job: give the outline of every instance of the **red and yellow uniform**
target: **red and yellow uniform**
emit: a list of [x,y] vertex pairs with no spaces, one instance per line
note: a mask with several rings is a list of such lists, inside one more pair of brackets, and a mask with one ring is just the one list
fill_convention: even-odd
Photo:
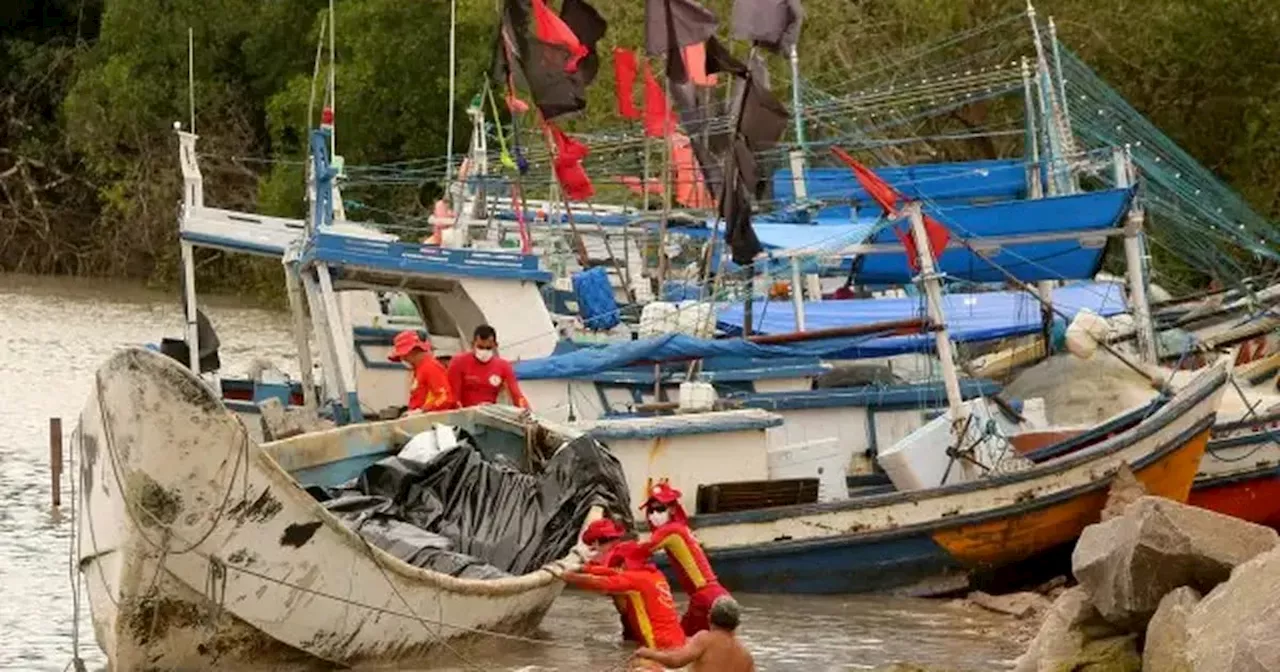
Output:
[[685,642],[685,634],[678,619],[676,607],[670,588],[661,572],[651,565],[635,568],[628,562],[628,567],[621,570],[611,570],[597,566],[585,572],[564,574],[565,581],[579,587],[623,598],[627,601],[629,613],[640,642],[646,647],[663,650],[680,648]]
[[678,581],[682,588],[690,597],[689,605],[680,622],[686,635],[691,636],[702,630],[709,630],[709,615],[711,607],[716,599],[730,594],[719,582],[699,542],[693,534],[687,523],[687,515],[679,502],[681,493],[665,483],[660,483],[652,489],[649,499],[641,507],[647,511],[654,508],[660,508],[669,511],[669,521],[653,529],[649,538],[642,546],[646,552],[651,553],[661,550],[665,551]]
[[496,356],[486,362],[479,361],[473,352],[463,352],[453,357],[448,368],[448,379],[460,405],[465,408],[485,404],[497,403],[500,390],[506,389],[513,405],[522,408],[528,408],[529,404],[520,389],[513,368],[509,362]]
[[410,410],[420,410],[428,412],[453,409],[457,407],[457,402],[454,397],[445,367],[429,353],[414,365],[408,406]]

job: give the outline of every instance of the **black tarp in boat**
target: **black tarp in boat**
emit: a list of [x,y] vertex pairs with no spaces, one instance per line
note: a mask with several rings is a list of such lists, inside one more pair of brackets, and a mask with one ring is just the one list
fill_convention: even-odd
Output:
[[603,506],[610,516],[630,526],[632,521],[624,474],[618,461],[600,442],[583,436],[561,447],[535,476],[485,458],[471,437],[462,432],[460,444],[424,464],[392,456],[367,467],[356,480],[336,489],[309,489],[328,509],[374,545],[415,566],[468,578],[491,578],[528,573],[570,552],[592,506]]

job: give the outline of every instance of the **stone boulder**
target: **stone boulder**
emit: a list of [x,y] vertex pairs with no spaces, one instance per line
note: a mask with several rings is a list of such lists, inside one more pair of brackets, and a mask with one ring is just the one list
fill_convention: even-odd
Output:
[[1105,506],[1101,514],[1101,521],[1105,522],[1122,515],[1128,506],[1147,494],[1146,488],[1136,477],[1127,463],[1122,463],[1113,475]]
[[1229,581],[1218,586],[1198,604],[1187,619],[1188,646],[1187,657],[1193,672],[1275,672],[1280,669],[1280,547],[1259,556],[1235,569]]
[[1181,586],[1190,586],[1205,594],[1228,578],[1233,568],[1277,546],[1280,540],[1274,530],[1227,516],[1156,497],[1144,497],[1129,505],[1122,516],[1086,528],[1077,543],[1072,556],[1073,573],[1092,604],[1105,619],[1129,632],[1142,633],[1165,594]]
[[1187,657],[1188,640],[1187,621],[1202,595],[1194,589],[1186,586],[1176,589],[1164,596],[1147,627],[1143,652],[1142,665],[1143,672],[1193,672]]
[[[1015,662],[1015,672],[1054,672],[1080,669],[1075,664],[1084,661],[1102,661],[1108,651],[1127,661],[1132,661],[1127,648],[1133,644],[1121,645],[1116,642],[1104,643],[1117,638],[1124,638],[1126,634],[1102,618],[1090,603],[1086,592],[1078,586],[1066,590],[1051,606],[1038,632],[1025,653]],[[1125,667],[1116,670],[1128,670],[1137,668]],[[1108,668],[1094,667],[1100,671]]]

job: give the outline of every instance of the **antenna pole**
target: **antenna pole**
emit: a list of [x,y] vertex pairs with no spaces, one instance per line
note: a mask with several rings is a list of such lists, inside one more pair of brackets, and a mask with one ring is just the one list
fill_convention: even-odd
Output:
[[193,28],[189,27],[188,32],[188,72],[190,126],[192,135],[196,133],[195,103],[194,78],[194,43]]
[[447,191],[452,180],[453,166],[454,130],[456,72],[456,20],[457,0],[451,0],[450,5],[449,65],[448,121],[447,138],[447,155],[445,185]]
[[329,82],[328,86],[329,108],[333,118],[329,135],[330,153],[331,158],[336,156],[336,79],[335,68],[336,58],[335,35],[336,17],[334,13],[334,0],[329,0]]

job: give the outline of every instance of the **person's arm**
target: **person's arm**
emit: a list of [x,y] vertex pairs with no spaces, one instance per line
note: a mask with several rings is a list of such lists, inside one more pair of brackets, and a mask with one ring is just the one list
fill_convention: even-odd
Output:
[[635,657],[650,660],[658,663],[667,668],[675,669],[684,667],[696,661],[702,656],[706,649],[708,632],[701,631],[688,640],[684,646],[678,649],[667,651],[661,651],[643,647],[634,652]]
[[530,408],[527,398],[522,394],[513,368],[510,363],[504,361],[504,366],[502,375],[506,389],[513,405],[525,409]]
[[438,364],[428,369],[424,380],[419,384],[425,384],[427,388],[426,399],[423,405],[424,410],[429,412],[436,411],[449,410],[456,407],[456,401],[451,386],[448,375],[443,366]]
[[693,582],[699,588],[707,584],[707,579],[698,563],[694,550],[701,547],[686,526],[682,524],[669,524],[662,526],[661,531],[650,538],[657,541],[653,550],[661,549],[666,551],[668,559],[674,564],[679,566],[682,570]]
[[608,594],[614,594],[626,592],[633,588],[633,582],[622,572],[613,572],[609,574],[602,574],[578,572],[565,572],[561,578],[569,584],[576,587]]

